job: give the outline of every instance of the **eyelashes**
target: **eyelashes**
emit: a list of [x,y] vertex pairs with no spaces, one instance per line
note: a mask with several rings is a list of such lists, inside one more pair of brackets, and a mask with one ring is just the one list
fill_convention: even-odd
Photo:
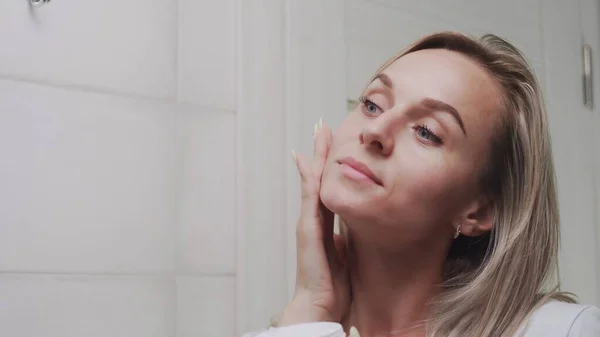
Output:
[[364,96],[359,97],[359,98],[361,109],[364,114],[368,116],[372,116],[374,115],[383,113],[383,110],[373,102]]
[[[429,128],[426,124],[415,124],[412,128],[416,133],[418,137],[425,141],[433,143],[439,145],[443,145],[443,139]],[[383,110],[375,103],[364,96],[360,96],[359,99],[361,111],[362,111],[364,115],[371,117],[377,116],[382,114]]]
[[414,126],[413,127],[413,128],[419,137],[427,141],[428,141],[441,145],[443,144],[443,139],[427,127],[427,125],[423,124],[418,124]]

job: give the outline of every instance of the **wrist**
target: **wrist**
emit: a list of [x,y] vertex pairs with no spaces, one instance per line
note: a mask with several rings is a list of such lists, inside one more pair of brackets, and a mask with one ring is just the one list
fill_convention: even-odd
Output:
[[329,311],[321,307],[314,305],[310,300],[303,298],[294,298],[285,308],[279,318],[278,322],[276,322],[276,326],[283,326],[314,322],[335,322],[337,321]]

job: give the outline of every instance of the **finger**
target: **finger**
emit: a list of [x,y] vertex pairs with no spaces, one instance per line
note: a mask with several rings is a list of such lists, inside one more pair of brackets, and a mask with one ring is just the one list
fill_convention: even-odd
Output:
[[331,130],[323,123],[321,118],[315,126],[315,142],[313,158],[313,172],[318,190],[319,196],[319,207],[322,220],[322,232],[324,244],[327,251],[332,251],[334,252],[327,255],[334,255],[335,252],[333,240],[334,220],[334,214],[320,201],[321,183],[323,172],[327,159],[332,138]]
[[323,124],[322,120],[320,120],[316,127],[315,139],[314,143],[313,166],[313,172],[318,183],[320,182],[322,175],[328,156],[332,138],[331,131],[327,125]]
[[301,212],[303,216],[315,217],[319,217],[319,205],[318,190],[311,167],[306,159],[303,155],[293,152],[294,157],[301,181]]

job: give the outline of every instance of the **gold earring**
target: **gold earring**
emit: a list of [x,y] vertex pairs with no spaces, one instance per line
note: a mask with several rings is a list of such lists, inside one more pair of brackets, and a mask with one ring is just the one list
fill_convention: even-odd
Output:
[[460,236],[461,231],[462,223],[459,222],[456,228],[456,230],[453,237],[454,239],[458,238],[459,234]]

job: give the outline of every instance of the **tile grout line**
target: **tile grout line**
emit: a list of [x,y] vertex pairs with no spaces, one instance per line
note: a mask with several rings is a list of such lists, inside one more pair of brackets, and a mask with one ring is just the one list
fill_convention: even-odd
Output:
[[[178,275],[180,253],[179,249],[180,219],[180,204],[182,187],[181,186],[184,167],[184,152],[181,145],[182,135],[181,115],[180,92],[181,85],[180,81],[181,79],[180,72],[182,52],[181,53],[182,39],[181,35],[182,29],[182,7],[183,0],[177,0],[175,12],[176,21],[175,28],[175,46],[174,73],[175,77],[174,90],[174,94],[176,106],[174,113],[175,123],[175,139],[173,176],[174,190],[174,205],[173,248],[173,273]],[[173,313],[172,320],[172,332],[174,337],[178,337],[180,333],[179,304],[179,295],[178,278],[174,276],[172,285],[173,289],[173,301],[171,308]]]
[[90,85],[59,83],[49,80],[37,79],[33,79],[9,75],[0,73],[0,80],[6,81],[10,81],[53,88],[78,92],[97,94],[107,95],[138,100],[144,100],[159,103],[176,103],[174,99],[166,98],[161,98],[140,94],[123,92],[116,90],[105,89],[96,86]]
[[12,271],[8,270],[6,271],[0,271],[0,277],[5,276],[30,276],[35,277],[52,276],[75,277],[96,277],[100,278],[105,277],[138,277],[143,278],[147,277],[162,278],[193,277],[235,277],[235,271],[213,271],[203,272],[181,273],[177,273],[169,271],[161,272],[78,272],[56,271],[17,271],[19,270]]
[[99,88],[99,87],[76,84],[71,84],[57,83],[49,80],[31,79],[16,76],[12,76],[0,73],[0,82],[15,82],[24,84],[33,85],[54,89],[66,90],[79,93],[103,95],[132,100],[141,100],[161,104],[172,104],[173,106],[188,107],[192,109],[197,109],[236,115],[236,110],[228,108],[207,105],[203,105],[184,101],[182,102],[175,99],[164,98],[160,98],[139,94],[122,92],[114,90]]

